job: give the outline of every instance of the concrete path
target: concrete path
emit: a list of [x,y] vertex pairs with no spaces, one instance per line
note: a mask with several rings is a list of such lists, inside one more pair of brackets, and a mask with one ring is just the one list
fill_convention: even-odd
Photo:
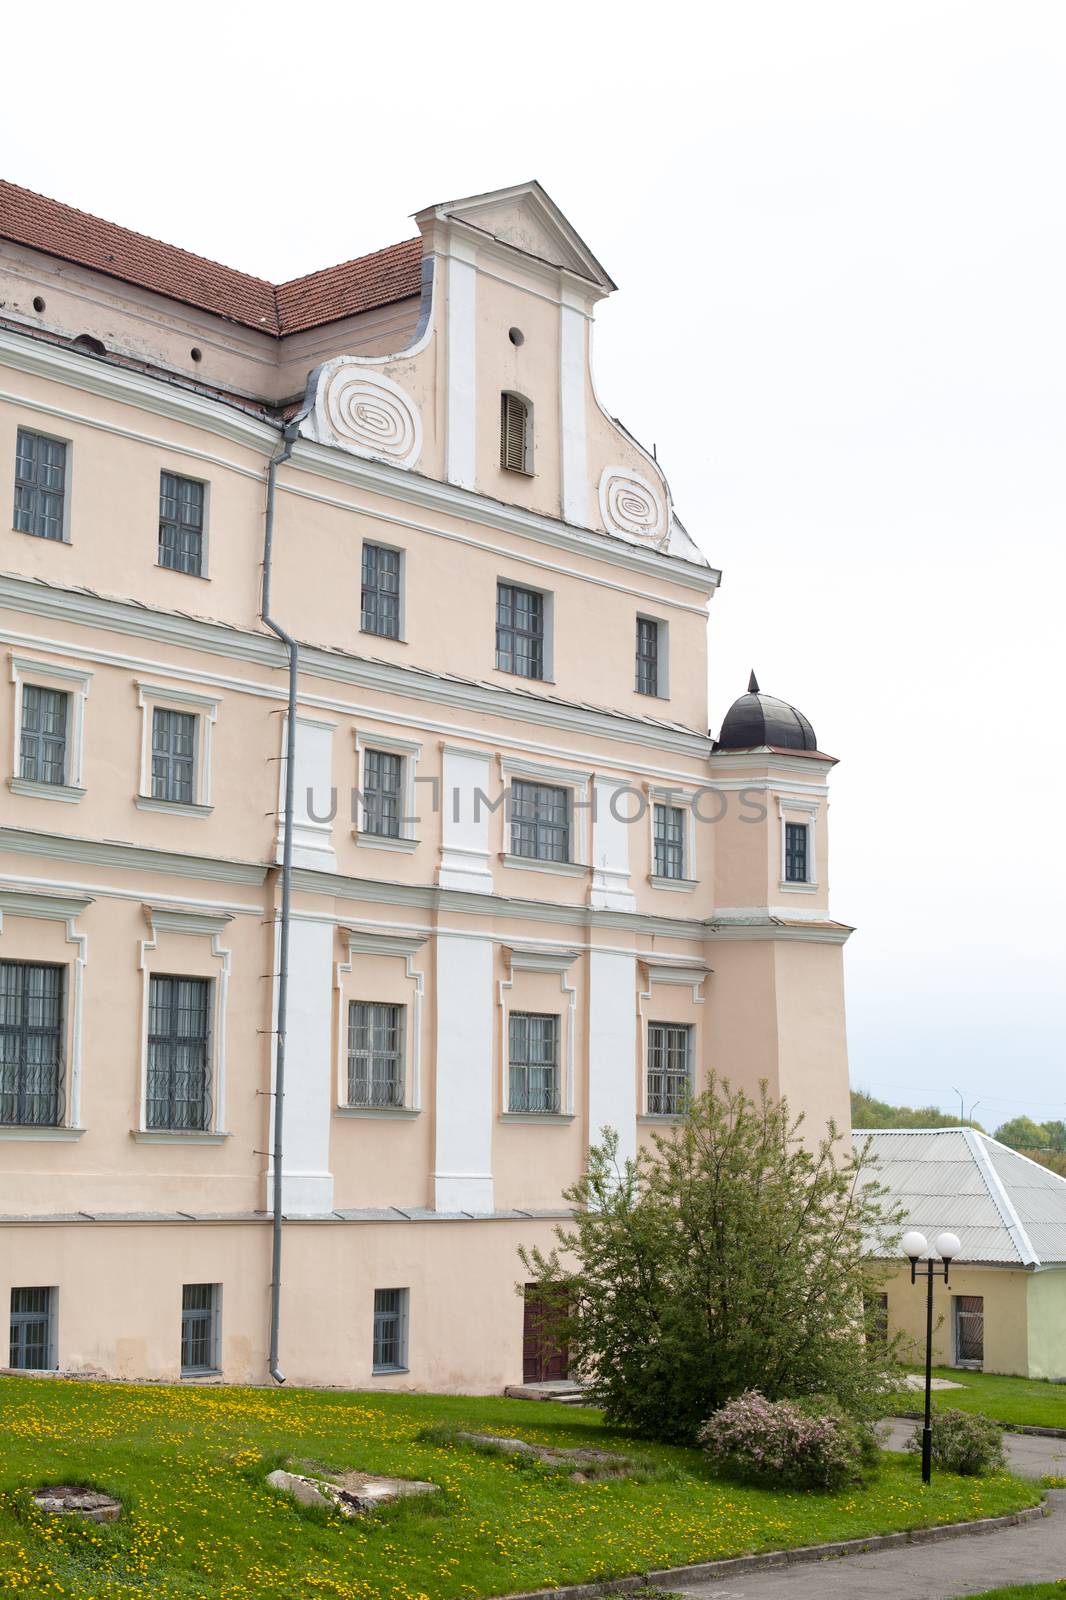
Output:
[[1000,1586],[1051,1581],[1066,1576],[1066,1490],[1048,1491],[1053,1515],[1033,1522],[972,1536],[959,1536],[861,1555],[770,1570],[731,1580],[717,1580],[696,1584],[670,1583],[667,1588],[698,1600],[953,1600],[957,1597],[978,1595]]
[[[1022,1477],[1041,1478],[1048,1476],[1066,1476],[1066,1439],[1007,1432],[1003,1436],[1010,1469]],[[907,1440],[918,1425],[915,1421],[901,1418],[891,1418],[882,1428],[885,1447],[892,1450],[903,1450]]]

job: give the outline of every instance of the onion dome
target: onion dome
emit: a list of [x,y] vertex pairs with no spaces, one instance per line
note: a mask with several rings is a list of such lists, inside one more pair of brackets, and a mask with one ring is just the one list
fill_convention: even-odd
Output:
[[776,748],[803,751],[817,751],[816,735],[809,721],[798,709],[783,701],[760,691],[754,672],[751,673],[747,692],[735,701],[726,714],[715,747],[719,750],[745,750],[767,746]]

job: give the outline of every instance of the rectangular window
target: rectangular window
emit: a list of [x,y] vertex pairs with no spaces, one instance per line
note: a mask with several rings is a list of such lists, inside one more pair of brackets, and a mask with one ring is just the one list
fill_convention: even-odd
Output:
[[984,1341],[984,1325],[983,1296],[953,1296],[955,1316],[955,1365],[978,1368],[983,1365]]
[[638,617],[636,637],[636,692],[657,697],[659,693],[659,623],[649,618]]
[[804,883],[808,881],[808,824],[785,823],[785,881]]
[[0,961],[0,1125],[60,1126],[62,1118],[62,1076],[64,988],[65,969],[61,966]]
[[509,1107],[510,1112],[555,1113],[559,1110],[558,1045],[559,1018],[555,1015],[511,1012],[509,1019]]
[[70,694],[27,684],[22,692],[22,717],[20,733],[20,777],[35,782],[62,785],[66,779]]
[[220,1367],[220,1284],[185,1284],[182,1294],[181,1337],[180,1359],[182,1377],[218,1371]]
[[363,783],[364,831],[369,834],[399,839],[402,832],[403,808],[403,758],[395,753],[365,749],[363,764]]
[[196,775],[197,719],[195,714],[155,706],[152,715],[152,748],[151,793],[153,798],[177,803],[194,804],[196,798],[195,785]]
[[348,1104],[361,1107],[402,1107],[404,1100],[404,1008],[399,1005],[354,1001],[349,1004],[348,1023]]
[[865,1294],[863,1298],[867,1341],[878,1346],[886,1346],[888,1342],[888,1295],[884,1292],[873,1294]]
[[682,880],[685,876],[685,814],[683,808],[656,803],[653,809],[654,875],[661,878]]
[[361,627],[363,631],[391,639],[400,638],[400,583],[401,555],[399,551],[364,542],[362,553]]
[[56,1292],[53,1287],[20,1287],[11,1289],[10,1308],[10,1346],[9,1367],[22,1370],[42,1370],[54,1368],[54,1315]]
[[15,491],[13,525],[16,530],[51,540],[62,541],[64,536],[64,509],[66,482],[67,444],[21,428],[17,431]]
[[373,1372],[403,1371],[407,1366],[407,1331],[409,1291],[405,1288],[375,1289],[373,1340]]
[[648,1026],[647,1111],[649,1115],[676,1115],[684,1110],[690,1093],[691,1075],[691,1026],[652,1022]]
[[511,850],[514,855],[543,861],[566,862],[570,860],[570,796],[566,789],[546,784],[515,779],[511,787]]
[[205,495],[205,484],[165,471],[160,476],[160,496],[158,560],[160,565],[182,573],[201,576],[203,572],[203,546]]
[[544,677],[545,605],[542,593],[499,582],[497,592],[496,665],[499,670],[538,680]]
[[146,1126],[150,1129],[206,1131],[210,1126],[209,1033],[210,979],[151,975],[149,983],[149,1005],[147,1055]]

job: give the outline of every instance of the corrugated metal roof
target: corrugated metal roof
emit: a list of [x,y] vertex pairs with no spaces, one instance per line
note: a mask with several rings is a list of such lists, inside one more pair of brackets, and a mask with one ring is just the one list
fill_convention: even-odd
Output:
[[1032,1267],[1066,1264],[1066,1180],[975,1129],[853,1130],[853,1141],[877,1157],[876,1178],[906,1213],[905,1227],[916,1227],[932,1240],[942,1230],[954,1231],[963,1243],[960,1260]]

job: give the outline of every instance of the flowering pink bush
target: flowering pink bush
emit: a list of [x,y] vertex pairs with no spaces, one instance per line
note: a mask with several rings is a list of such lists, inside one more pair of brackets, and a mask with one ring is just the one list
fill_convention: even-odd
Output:
[[826,1399],[817,1410],[810,1403],[790,1400],[770,1401],[754,1389],[727,1403],[704,1424],[698,1436],[712,1462],[727,1475],[755,1482],[768,1482],[779,1486],[836,1490],[861,1481],[877,1457],[869,1430]]

